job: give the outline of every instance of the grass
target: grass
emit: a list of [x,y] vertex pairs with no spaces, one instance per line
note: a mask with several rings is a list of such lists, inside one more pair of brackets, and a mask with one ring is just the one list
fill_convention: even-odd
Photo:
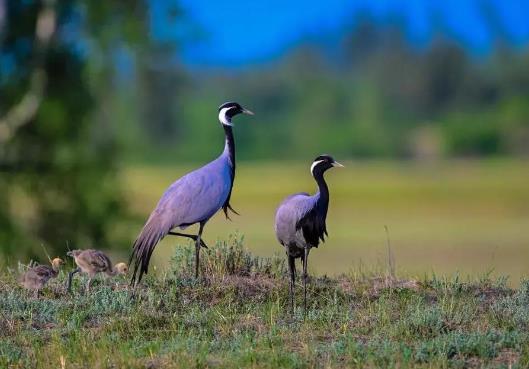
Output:
[[[504,279],[492,279],[488,276],[472,280],[433,277],[418,279],[391,278],[387,275],[355,271],[333,277],[314,277],[309,284],[309,305],[305,316],[300,306],[292,317],[288,308],[288,285],[283,257],[259,258],[245,249],[241,237],[230,237],[204,252],[201,265],[203,278],[199,283],[193,279],[193,248],[189,245],[177,248],[167,271],[158,275],[148,275],[138,292],[138,297],[132,301],[126,279],[101,280],[94,286],[92,295],[86,296],[80,291],[82,281],[76,280],[73,297],[64,292],[65,271],[46,288],[41,299],[33,299],[15,283],[17,271],[6,271],[0,278],[0,368],[52,367],[73,368],[163,368],[517,368],[529,367],[529,281],[522,281],[516,289],[510,288]],[[302,303],[302,292],[298,286],[297,303]]]
[[[514,287],[521,278],[528,275],[529,241],[529,162],[521,160],[496,160],[492,161],[452,161],[429,163],[405,162],[345,162],[346,168],[329,171],[326,177],[331,191],[331,201],[327,223],[330,235],[327,243],[314,252],[314,273],[337,276],[361,265],[384,265],[386,258],[386,234],[383,226],[388,227],[397,267],[410,275],[421,276],[432,273],[450,275],[457,273],[475,275],[490,269],[494,277],[508,274]],[[222,214],[216,215],[205,228],[205,240],[210,243],[226,238],[237,230],[245,234],[247,247],[256,255],[269,257],[281,250],[273,231],[275,208],[286,195],[301,191],[314,192],[315,185],[309,173],[310,159],[306,163],[290,162],[238,163],[236,180],[231,203],[242,215],[233,217],[233,222],[226,221]],[[138,223],[125,230],[125,234],[135,236],[166,187],[177,178],[196,166],[184,167],[180,165],[162,166],[128,166],[123,172],[123,179],[132,212],[137,215]],[[154,254],[154,261],[161,269],[168,268],[168,261],[176,246],[174,238],[163,241]]]

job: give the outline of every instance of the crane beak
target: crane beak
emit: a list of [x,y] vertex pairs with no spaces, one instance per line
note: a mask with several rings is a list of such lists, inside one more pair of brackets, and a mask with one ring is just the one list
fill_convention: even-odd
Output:
[[332,164],[333,167],[343,167],[341,168],[345,167],[345,166],[338,162],[334,161]]
[[252,115],[253,117],[254,113],[251,111],[243,108],[242,111],[243,114]]

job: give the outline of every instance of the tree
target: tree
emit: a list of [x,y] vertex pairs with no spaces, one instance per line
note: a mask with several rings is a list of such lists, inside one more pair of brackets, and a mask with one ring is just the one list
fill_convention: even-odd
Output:
[[[91,246],[104,247],[110,244],[113,226],[123,210],[121,194],[116,175],[118,154],[116,142],[111,129],[94,120],[97,110],[97,76],[111,77],[114,63],[97,65],[88,73],[89,60],[82,48],[91,48],[90,52],[108,56],[115,44],[125,44],[131,47],[141,44],[144,18],[136,15],[147,13],[144,1],[87,2],[66,0],[0,1],[0,169],[0,249],[8,254],[36,256],[42,253],[41,243],[51,252],[64,251],[69,245],[82,247]],[[112,89],[112,78],[105,80],[107,90]],[[101,28],[105,24],[113,24],[113,27]]]

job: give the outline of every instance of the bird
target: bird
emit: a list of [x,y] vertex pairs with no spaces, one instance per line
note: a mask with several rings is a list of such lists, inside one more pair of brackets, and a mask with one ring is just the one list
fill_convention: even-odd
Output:
[[77,273],[82,272],[89,276],[86,286],[86,291],[88,294],[92,279],[99,273],[105,273],[108,277],[120,274],[126,274],[128,270],[127,264],[122,262],[118,263],[113,267],[109,257],[101,251],[93,249],[86,249],[84,250],[73,250],[68,252],[67,255],[73,258],[77,268],[70,272],[68,276],[67,289],[70,293],[73,276]]
[[57,277],[60,267],[64,262],[63,260],[57,257],[51,261],[51,266],[43,265],[38,265],[31,267],[20,277],[19,281],[23,287],[29,290],[34,290],[35,298],[38,298],[40,291],[46,284],[51,278]]
[[292,312],[294,312],[294,300],[296,272],[295,259],[300,258],[303,264],[304,306],[306,312],[307,294],[306,286],[308,277],[307,270],[309,253],[311,248],[317,248],[320,242],[325,242],[325,236],[328,236],[326,225],[326,220],[329,202],[329,190],[323,174],[332,167],[343,167],[343,165],[337,162],[330,155],[319,155],[312,163],[310,170],[318,186],[318,191],[312,196],[305,192],[293,194],[284,199],[277,209],[275,219],[275,231],[278,241],[285,249],[288,260],[288,266],[290,274],[290,301]]
[[[186,237],[195,241],[195,278],[198,279],[199,269],[200,247],[208,248],[202,238],[205,223],[222,208],[227,219],[230,219],[228,211],[238,214],[231,206],[230,201],[235,175],[235,145],[232,119],[239,114],[255,115],[251,111],[244,108],[237,102],[225,102],[218,109],[218,118],[224,130],[225,138],[224,150],[216,159],[201,167],[185,175],[171,184],[162,196],[157,205],[150,215],[139,235],[134,242],[129,264],[134,266],[131,284],[135,286],[141,281],[143,274],[148,272],[149,261],[156,245],[167,235]],[[184,229],[198,223],[198,234],[189,234],[172,231],[176,228]]]
[[117,274],[123,274],[123,275],[128,273],[128,266],[127,264],[123,262],[118,262],[114,267],[114,268],[117,272]]

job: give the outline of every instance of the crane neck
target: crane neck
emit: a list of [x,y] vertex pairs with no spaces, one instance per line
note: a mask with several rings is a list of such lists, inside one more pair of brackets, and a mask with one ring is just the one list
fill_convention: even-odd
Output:
[[111,269],[106,271],[106,274],[110,277],[116,276],[119,272],[117,268],[116,268],[118,264],[115,264],[117,265],[111,266]]
[[223,126],[225,133],[225,143],[224,154],[227,155],[233,168],[235,168],[235,143],[233,133],[232,126],[223,124]]
[[328,208],[329,200],[329,190],[326,182],[324,178],[324,174],[323,171],[315,171],[313,175],[314,178],[318,186],[319,194],[318,202],[318,206],[326,213]]

